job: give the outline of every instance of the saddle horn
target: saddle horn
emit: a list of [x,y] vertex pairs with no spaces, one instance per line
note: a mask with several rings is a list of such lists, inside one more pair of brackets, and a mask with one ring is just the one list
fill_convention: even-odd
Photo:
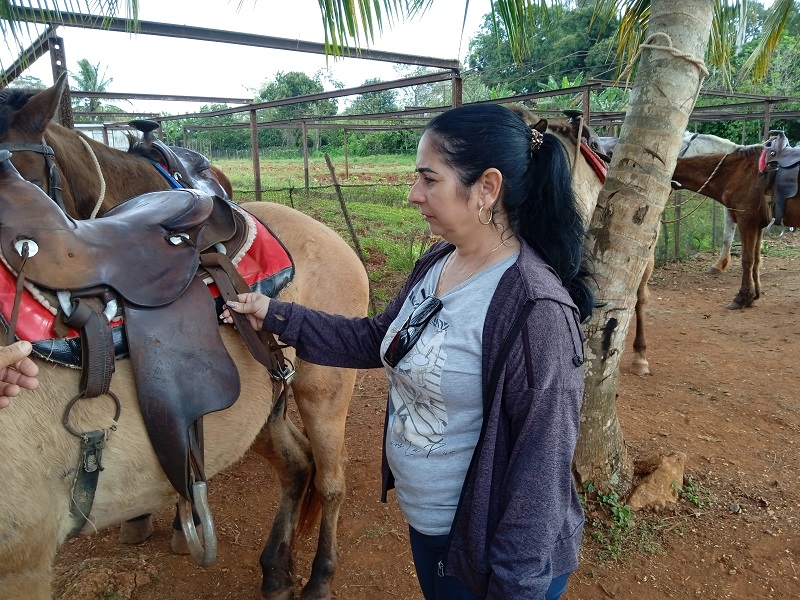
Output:
[[143,139],[146,141],[150,141],[156,138],[152,132],[160,128],[160,123],[154,120],[140,119],[135,120],[131,120],[128,124],[143,133]]

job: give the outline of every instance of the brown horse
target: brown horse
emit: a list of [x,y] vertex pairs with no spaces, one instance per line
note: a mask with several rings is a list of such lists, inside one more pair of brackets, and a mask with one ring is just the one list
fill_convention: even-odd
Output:
[[[742,279],[740,289],[727,308],[738,309],[752,306],[754,301],[760,297],[760,264],[763,229],[769,224],[772,217],[769,200],[765,195],[765,189],[760,185],[759,160],[764,147],[759,144],[740,147],[732,152],[703,155],[678,159],[673,179],[681,188],[698,192],[723,204],[739,229],[742,247]],[[791,226],[800,225],[800,202],[788,203],[784,223]]]
[[[336,529],[345,490],[345,421],[356,375],[354,370],[328,368],[297,361],[293,391],[307,438],[282,413],[270,416],[273,383],[265,370],[250,354],[240,336],[230,326],[221,327],[222,338],[240,373],[241,393],[233,407],[204,417],[205,469],[209,477],[239,460],[251,445],[276,468],[283,488],[271,532],[261,556],[263,598],[284,600],[293,597],[292,548],[306,492],[315,491],[322,504],[318,546],[309,579],[302,592],[303,599],[329,598],[337,561]],[[10,408],[0,411],[0,481],[0,597],[4,600],[49,600],[53,558],[72,527],[70,502],[80,443],[61,423],[64,409],[78,390],[79,371],[38,360],[41,386],[19,398]],[[64,206],[73,218],[86,219],[132,197],[169,186],[148,160],[111,148],[52,122],[66,79],[62,78],[53,88],[32,95],[10,90],[0,91],[0,147],[11,149],[16,170],[52,196],[54,183],[60,186]],[[250,203],[242,206],[271,228],[291,253],[297,275],[279,297],[325,311],[352,316],[366,315],[369,283],[362,265],[350,247],[329,228],[288,207],[267,203]],[[176,494],[163,472],[147,437],[136,397],[130,360],[118,361],[110,386],[121,402],[121,415],[115,431],[109,435],[103,455],[103,468],[89,520],[82,534],[161,510],[175,501]],[[112,414],[110,402],[101,397],[73,410],[71,418],[86,428],[107,428]],[[287,349],[288,359],[296,360],[292,349]],[[187,365],[186,376],[191,377],[191,365]],[[50,176],[55,167],[60,178]],[[45,159],[55,163],[48,170]]]

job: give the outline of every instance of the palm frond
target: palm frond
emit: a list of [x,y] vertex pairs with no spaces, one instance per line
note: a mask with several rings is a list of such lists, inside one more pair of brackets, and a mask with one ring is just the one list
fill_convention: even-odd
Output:
[[738,78],[742,79],[752,74],[756,80],[762,79],[766,74],[770,64],[770,60],[784,30],[786,25],[793,13],[794,0],[775,0],[765,21],[762,33],[756,48],[749,58],[744,62]]

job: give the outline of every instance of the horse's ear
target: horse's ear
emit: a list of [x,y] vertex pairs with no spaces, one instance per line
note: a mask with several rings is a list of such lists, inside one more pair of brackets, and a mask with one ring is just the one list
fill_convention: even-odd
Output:
[[541,133],[545,133],[547,129],[548,125],[548,123],[547,119],[541,119],[536,123],[532,125],[531,124],[532,129],[535,129]]
[[49,123],[54,117],[59,107],[62,94],[67,85],[68,77],[67,72],[61,74],[53,86],[32,96],[18,112],[15,118],[21,122],[25,122],[43,135],[46,128]]

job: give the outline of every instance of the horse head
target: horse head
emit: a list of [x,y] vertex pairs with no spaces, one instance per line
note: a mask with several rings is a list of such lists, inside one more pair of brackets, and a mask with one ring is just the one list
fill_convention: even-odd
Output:
[[13,163],[17,170],[24,178],[40,187],[62,207],[60,178],[56,164],[54,151],[45,140],[45,131],[58,110],[63,92],[67,84],[67,74],[63,73],[52,87],[42,91],[29,89],[4,89],[0,94],[0,147],[13,153]]

